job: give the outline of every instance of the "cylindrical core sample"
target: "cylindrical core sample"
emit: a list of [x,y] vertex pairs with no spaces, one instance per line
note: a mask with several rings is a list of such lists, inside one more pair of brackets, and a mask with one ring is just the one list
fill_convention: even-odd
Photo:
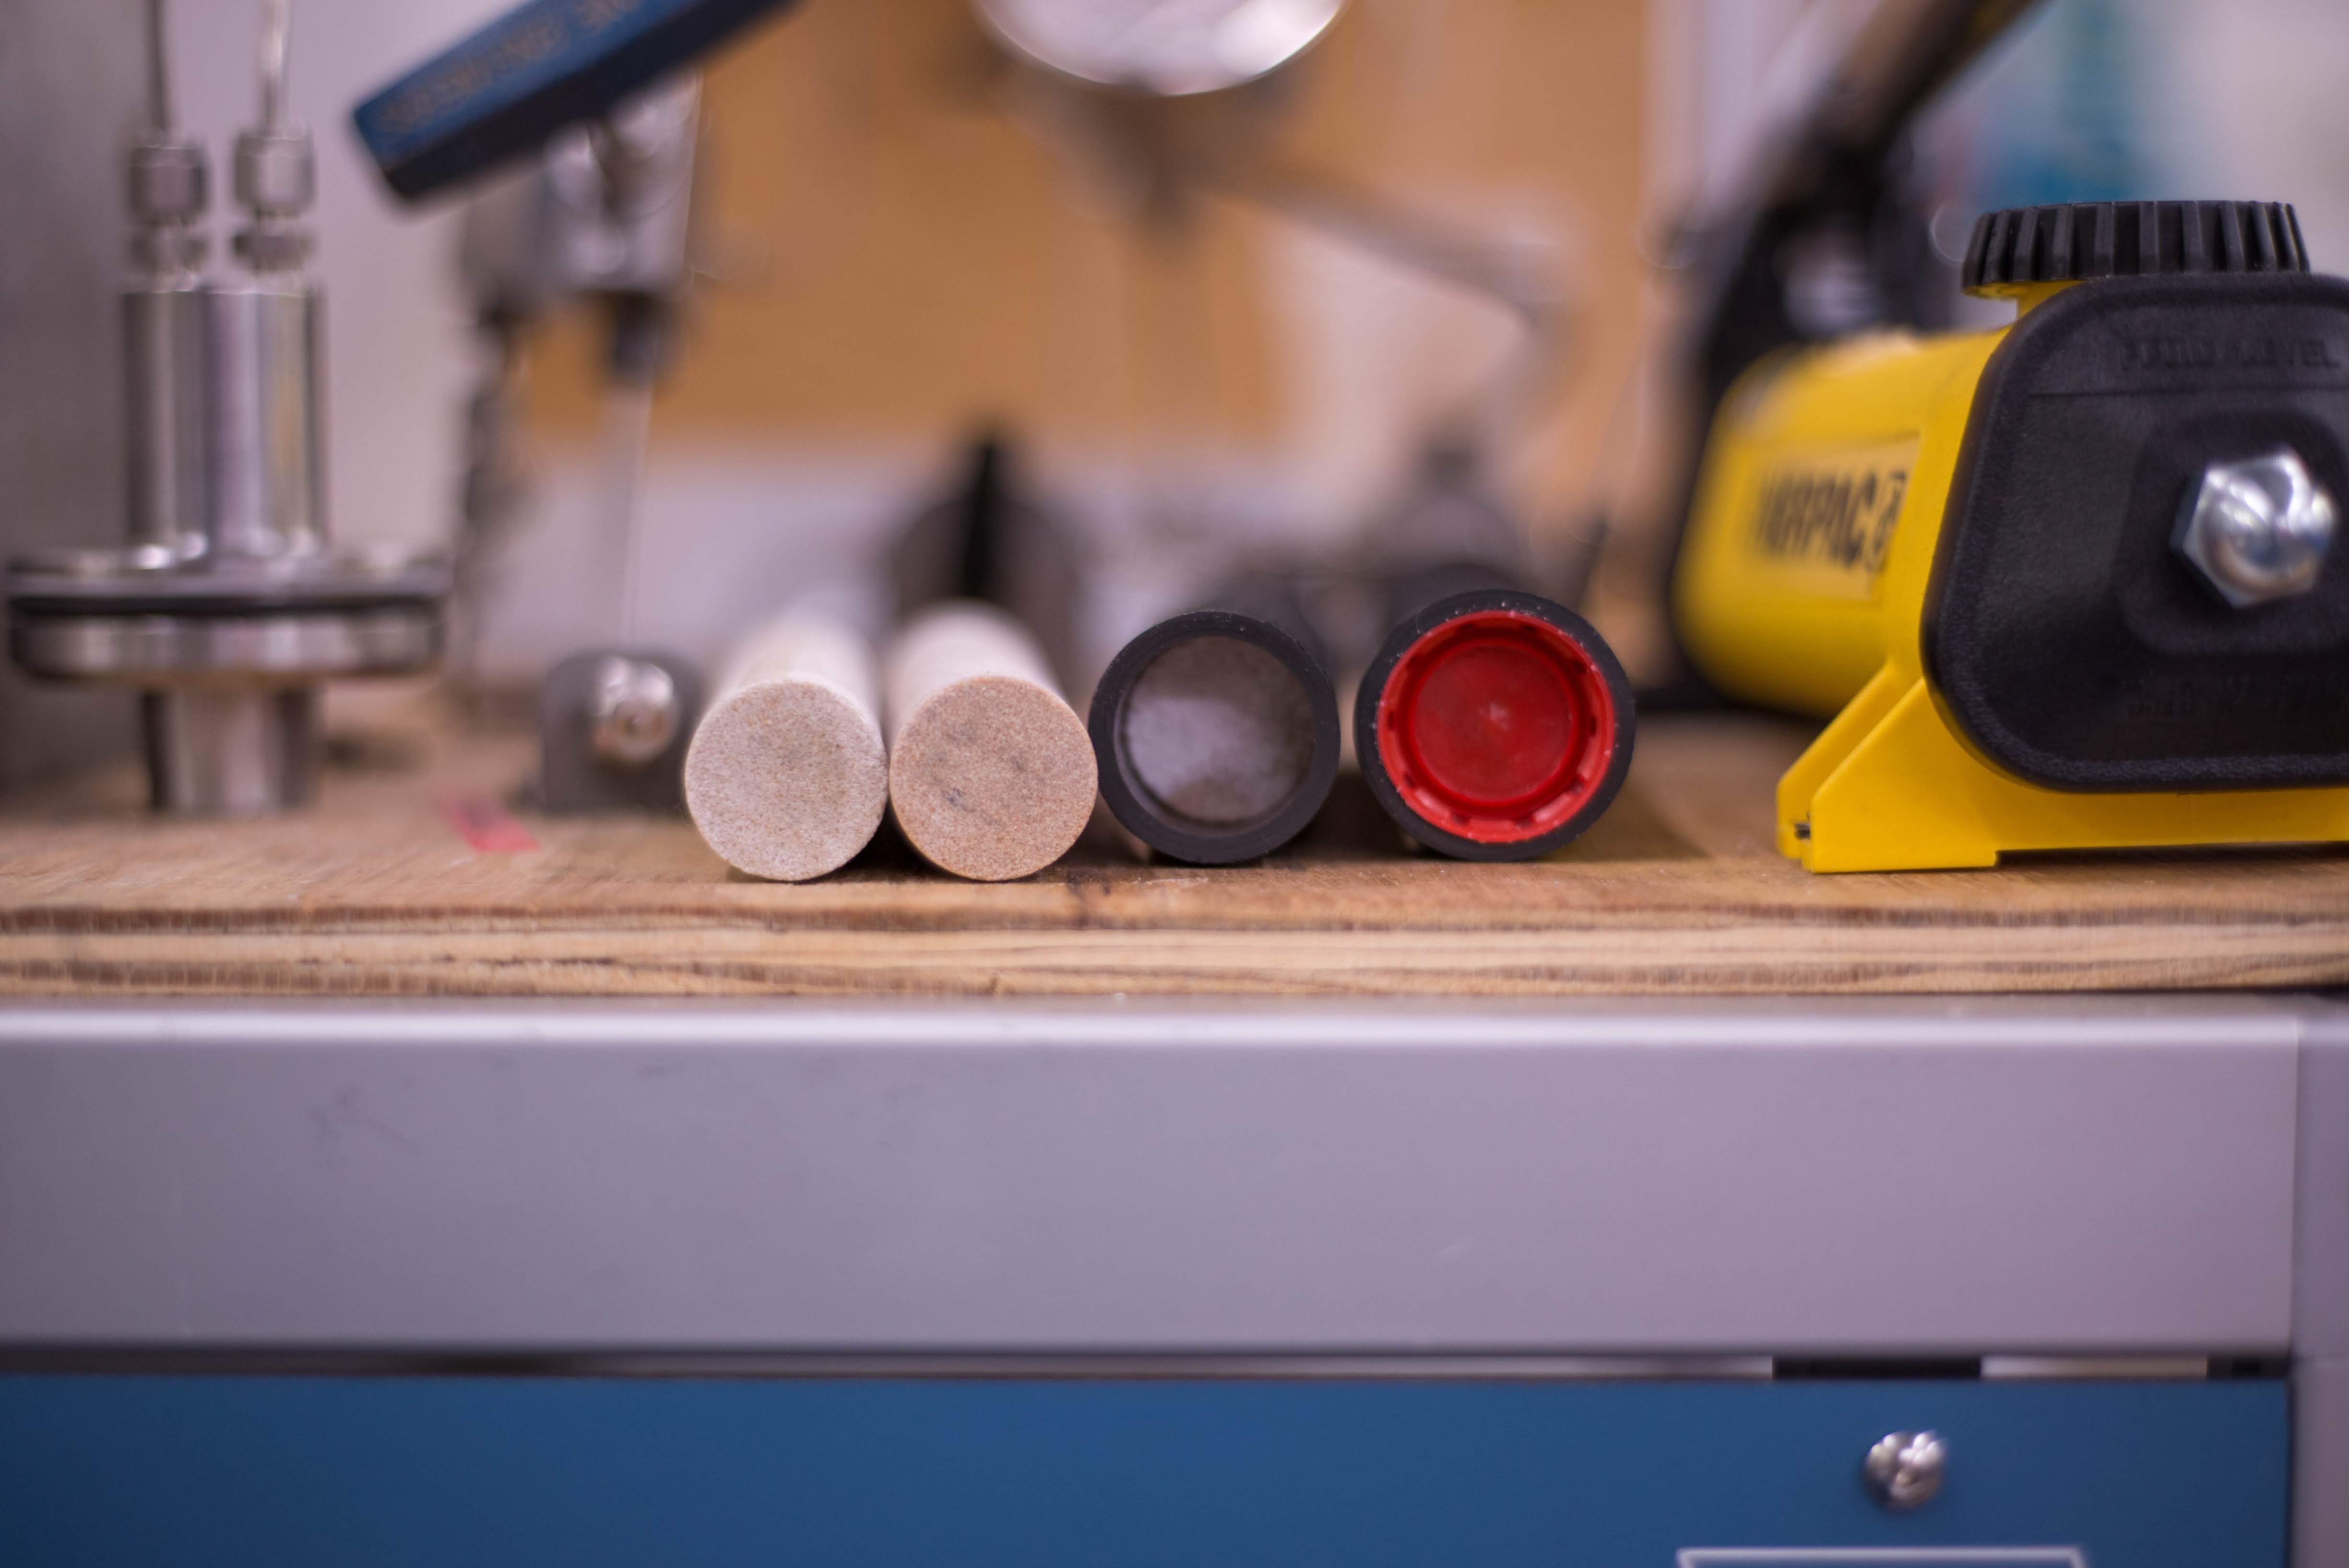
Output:
[[1355,711],[1356,749],[1363,774],[1383,808],[1418,842],[1454,857],[1478,860],[1530,859],[1574,839],[1607,811],[1630,765],[1636,717],[1629,683],[1610,648],[1587,622],[1564,607],[1516,587],[1502,574],[1479,566],[1447,566],[1418,574],[1392,596],[1392,626],[1358,689]]
[[734,651],[688,749],[682,779],[688,811],[706,843],[732,867],[755,876],[786,881],[806,880],[838,868],[866,846],[878,827],[888,800],[888,771],[879,719],[880,694],[874,654],[866,639],[846,625],[823,616],[785,615],[753,632]]
[[982,881],[1022,877],[1050,865],[1073,846],[1090,819],[1097,784],[1094,758],[1085,728],[1056,687],[1037,641],[1018,621],[992,607],[954,600],[918,614],[899,631],[885,660],[884,684],[889,750],[889,800],[900,828],[916,849],[941,869]]
[[1207,605],[1160,622],[1126,644],[1096,686],[1089,723],[1104,799],[1123,827],[1161,854],[1200,864],[1229,864],[1264,855],[1285,845],[1309,823],[1327,797],[1338,770],[1340,746],[1339,706],[1321,649],[1293,594],[1276,584],[1250,584],[1228,589]]

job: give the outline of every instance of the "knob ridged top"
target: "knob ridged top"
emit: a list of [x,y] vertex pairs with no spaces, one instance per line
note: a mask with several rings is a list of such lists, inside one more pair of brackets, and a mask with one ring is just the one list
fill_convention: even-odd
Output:
[[1985,213],[1977,222],[1961,275],[1969,293],[1993,294],[2032,285],[2129,276],[2241,274],[2305,274],[2310,268],[2294,209],[2288,203],[2243,202],[2071,202]]

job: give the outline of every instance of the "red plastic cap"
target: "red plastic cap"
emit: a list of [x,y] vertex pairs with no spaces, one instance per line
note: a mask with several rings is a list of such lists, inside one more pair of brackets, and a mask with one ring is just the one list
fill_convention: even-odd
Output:
[[1517,610],[1488,609],[1459,616],[1425,633],[1398,659],[1379,698],[1376,737],[1380,761],[1401,800],[1433,826],[1477,843],[1506,844],[1537,838],[1564,826],[1592,798],[1607,776],[1616,746],[1616,706],[1604,672],[1577,639],[1545,618]]

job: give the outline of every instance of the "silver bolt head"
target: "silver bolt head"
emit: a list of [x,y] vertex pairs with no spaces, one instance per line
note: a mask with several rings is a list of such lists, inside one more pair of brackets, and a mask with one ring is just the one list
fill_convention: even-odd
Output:
[[2338,508],[2333,497],[2315,480],[2300,456],[2286,446],[2258,457],[2212,464],[2206,471],[2178,525],[2172,544],[2220,597],[2239,610],[2306,593],[2315,587],[2337,530]]
[[589,704],[592,748],[600,759],[617,767],[643,767],[663,755],[676,737],[682,719],[677,686],[667,670],[650,661],[615,656],[603,660],[597,668]]
[[1872,1495],[1886,1508],[1897,1511],[1914,1509],[1930,1501],[1941,1489],[1948,1460],[1947,1444],[1938,1434],[1929,1431],[1899,1431],[1886,1435],[1870,1447],[1863,1462],[1863,1476]]

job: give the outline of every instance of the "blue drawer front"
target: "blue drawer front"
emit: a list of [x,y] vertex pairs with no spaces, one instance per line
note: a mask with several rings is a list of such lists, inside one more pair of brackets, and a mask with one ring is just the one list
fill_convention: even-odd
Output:
[[[0,1376],[0,1563],[219,1564],[225,1568],[585,1564],[1057,1565],[1424,1565],[1428,1568],[1672,1565],[1685,1548],[2075,1547],[2092,1568],[2284,1568],[2288,1415],[2282,1384],[1764,1384],[1231,1381],[373,1379]],[[1942,1495],[1907,1516],[1882,1512],[1857,1480],[1862,1451],[1884,1431],[1926,1426],[1948,1438],[1952,1459]]]

